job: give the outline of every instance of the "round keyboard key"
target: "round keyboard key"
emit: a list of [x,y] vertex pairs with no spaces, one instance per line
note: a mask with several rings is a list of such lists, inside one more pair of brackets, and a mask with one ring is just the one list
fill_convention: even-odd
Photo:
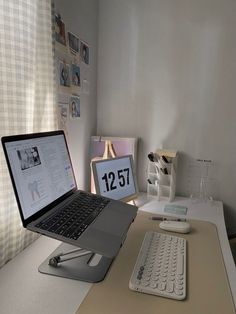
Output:
[[150,285],[150,287],[154,289],[157,288],[157,283],[155,282],[151,282]]
[[168,282],[166,287],[166,291],[170,293],[174,291],[174,286],[173,282]]
[[183,295],[183,291],[176,289],[175,290],[176,295],[180,295],[178,296]]
[[162,291],[165,290],[166,284],[162,282],[161,281],[158,285],[158,289]]
[[149,281],[143,280],[141,281],[141,285],[146,287],[149,286]]

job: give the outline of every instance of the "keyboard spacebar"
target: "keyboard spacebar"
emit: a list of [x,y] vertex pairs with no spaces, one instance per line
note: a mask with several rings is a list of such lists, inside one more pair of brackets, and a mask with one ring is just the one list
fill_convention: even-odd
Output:
[[177,265],[177,273],[178,275],[182,275],[183,274],[184,264],[184,255],[182,254],[178,256]]

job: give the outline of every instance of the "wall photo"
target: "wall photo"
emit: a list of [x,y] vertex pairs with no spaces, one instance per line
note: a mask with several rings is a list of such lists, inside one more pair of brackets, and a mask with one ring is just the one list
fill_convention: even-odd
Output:
[[72,63],[71,67],[72,79],[72,85],[80,87],[81,83],[80,74],[80,67],[77,65]]
[[70,69],[69,64],[68,64],[64,61],[59,61],[59,74],[60,84],[61,86],[70,87]]
[[78,96],[71,96],[69,106],[70,118],[73,119],[80,118],[80,97]]
[[70,32],[68,32],[68,40],[70,49],[74,52],[79,53],[79,38]]
[[58,14],[59,15],[55,15],[55,37],[56,41],[66,46],[66,38],[65,25],[61,18],[62,17]]
[[80,49],[80,53],[81,59],[84,63],[88,65],[89,63],[89,49],[88,45],[87,45],[83,42],[81,40]]
[[65,131],[68,115],[68,105],[69,107],[68,103],[58,103],[58,113],[59,127]]

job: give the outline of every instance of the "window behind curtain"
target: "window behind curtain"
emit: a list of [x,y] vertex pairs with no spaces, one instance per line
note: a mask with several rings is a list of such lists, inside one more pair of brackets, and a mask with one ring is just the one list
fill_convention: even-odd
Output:
[[[52,39],[52,23],[51,0],[0,0],[0,136],[24,133],[28,133],[52,130],[56,128],[55,100],[54,99],[54,77]],[[22,228],[5,160],[2,149],[0,146],[0,266],[13,257],[35,239],[38,236]]]

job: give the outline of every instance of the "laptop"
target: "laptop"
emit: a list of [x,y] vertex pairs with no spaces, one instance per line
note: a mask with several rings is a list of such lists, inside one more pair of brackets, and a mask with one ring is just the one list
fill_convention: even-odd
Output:
[[115,257],[124,241],[130,225],[135,219],[137,212],[137,207],[120,201],[82,191],[77,189],[74,173],[65,136],[63,131],[58,131],[10,136],[2,137],[2,143],[11,179],[23,226],[29,230],[36,232],[72,245],[80,247],[111,258]]

